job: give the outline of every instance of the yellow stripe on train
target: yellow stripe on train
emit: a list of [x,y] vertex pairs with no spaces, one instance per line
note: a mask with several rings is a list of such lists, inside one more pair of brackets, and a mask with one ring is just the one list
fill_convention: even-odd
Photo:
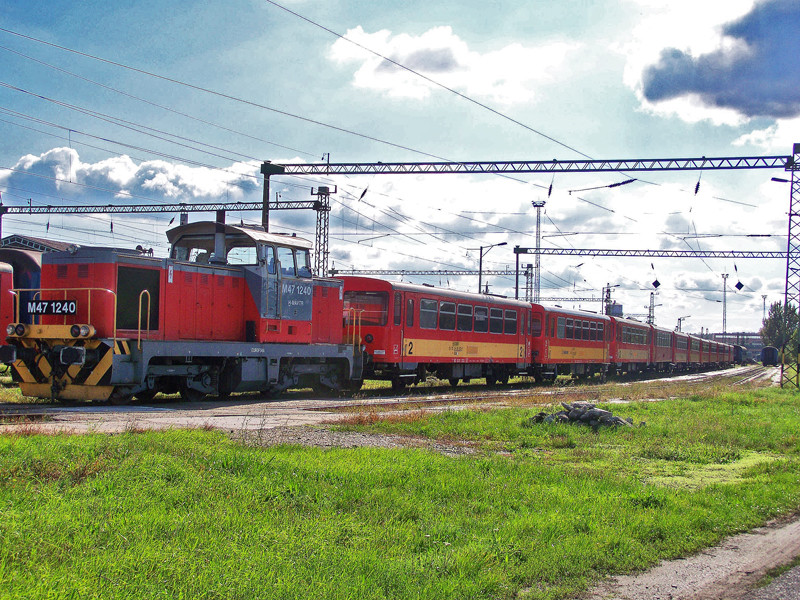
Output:
[[603,362],[607,361],[608,356],[605,348],[596,348],[569,346],[556,346],[550,345],[547,357],[550,360],[559,360],[594,361]]
[[498,343],[455,341],[420,339],[405,339],[403,346],[403,358],[408,360],[436,358],[461,359],[465,361],[484,359],[523,359],[526,346],[514,343]]

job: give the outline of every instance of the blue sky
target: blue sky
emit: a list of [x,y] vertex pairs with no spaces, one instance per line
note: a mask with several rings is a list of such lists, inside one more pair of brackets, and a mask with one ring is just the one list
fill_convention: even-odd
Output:
[[[0,189],[5,205],[259,200],[261,195],[260,161],[316,162],[329,153],[332,161],[513,160],[788,155],[800,136],[800,4],[790,0],[717,2],[634,0],[611,2],[369,2],[233,0],[225,3],[144,1],[130,2],[0,1]],[[272,187],[284,199],[309,199],[311,186],[338,184],[331,217],[331,259],[339,268],[475,269],[480,245],[508,242],[485,256],[485,269],[514,268],[513,245],[535,246],[533,200],[547,200],[542,222],[545,246],[566,248],[785,249],[789,186],[769,181],[783,172],[714,172],[636,173],[637,182],[623,187],[603,187],[630,177],[623,174],[563,174],[544,176],[273,178]],[[689,315],[684,330],[722,330],[722,273],[728,273],[727,331],[758,329],[764,294],[768,303],[782,299],[785,265],[779,261],[671,260],[545,257],[542,264],[542,297],[588,297],[610,282],[627,313],[645,314],[653,279],[660,280],[656,323],[673,328],[678,317]],[[59,217],[23,218],[13,214],[3,220],[3,234],[17,233],[107,245],[145,244],[163,252],[169,216]],[[314,238],[314,213],[282,212],[272,217],[272,228]],[[513,281],[507,277],[488,277],[491,292],[513,294]],[[461,289],[476,289],[475,277],[430,282]],[[374,55],[384,55],[442,85],[437,86]],[[259,223],[259,213],[236,214],[228,219]]]

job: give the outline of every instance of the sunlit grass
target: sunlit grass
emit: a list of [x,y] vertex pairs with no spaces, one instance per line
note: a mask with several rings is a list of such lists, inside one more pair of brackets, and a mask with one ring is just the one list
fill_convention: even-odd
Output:
[[351,420],[347,428],[467,443],[477,452],[455,457],[423,449],[248,447],[209,431],[132,432],[116,436],[0,435],[0,598],[377,598],[571,598],[603,575],[647,568],[662,559],[684,555],[800,507],[800,395],[777,389],[735,393],[721,389],[680,400],[609,405],[616,415],[632,418],[636,427],[601,430],[529,422],[540,406],[514,406],[493,410],[450,410],[432,414],[411,410],[397,414],[374,412]]

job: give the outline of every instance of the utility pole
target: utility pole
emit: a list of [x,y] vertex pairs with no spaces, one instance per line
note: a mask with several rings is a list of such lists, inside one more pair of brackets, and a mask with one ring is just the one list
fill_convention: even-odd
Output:
[[765,294],[763,295],[762,296],[763,305],[762,314],[762,325],[765,323],[766,319],[766,301],[767,295]]
[[534,274],[534,288],[533,301],[538,304],[540,300],[540,282],[541,256],[540,252],[541,246],[541,209],[546,205],[545,201],[532,201],[532,205],[536,208],[536,248]]
[[[534,264],[526,264],[525,267],[525,302],[533,302],[533,272]],[[540,300],[540,298],[537,298],[537,304]]]
[[315,191],[313,187],[310,194],[319,198],[314,203],[314,208],[317,212],[315,248],[314,271],[317,276],[322,277],[326,276],[328,271],[329,249],[329,217],[331,209],[330,204],[330,197],[331,193],[336,193],[337,189],[335,185],[333,190],[326,186],[321,186]]
[[647,322],[650,326],[655,324],[655,317],[654,310],[656,306],[661,306],[661,304],[657,305],[655,303],[655,298],[656,292],[650,292],[650,301]]
[[729,274],[726,273],[722,274],[723,282],[723,308],[722,331],[723,335],[727,334],[726,333],[726,297],[727,285],[726,285]]

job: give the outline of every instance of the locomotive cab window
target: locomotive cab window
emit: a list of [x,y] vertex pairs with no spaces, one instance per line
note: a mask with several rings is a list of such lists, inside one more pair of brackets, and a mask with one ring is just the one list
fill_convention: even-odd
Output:
[[414,324],[414,301],[411,297],[407,299],[406,314],[406,326],[411,328]]
[[300,278],[311,278],[312,274],[310,258],[310,250],[298,249],[294,251],[296,255],[297,273]]
[[272,275],[276,274],[276,261],[275,250],[273,246],[265,245],[262,248],[263,255],[263,259],[267,266],[267,272]]
[[282,275],[287,276],[295,277],[296,275],[294,259],[294,253],[291,248],[281,247],[279,246],[277,249],[280,266]]

